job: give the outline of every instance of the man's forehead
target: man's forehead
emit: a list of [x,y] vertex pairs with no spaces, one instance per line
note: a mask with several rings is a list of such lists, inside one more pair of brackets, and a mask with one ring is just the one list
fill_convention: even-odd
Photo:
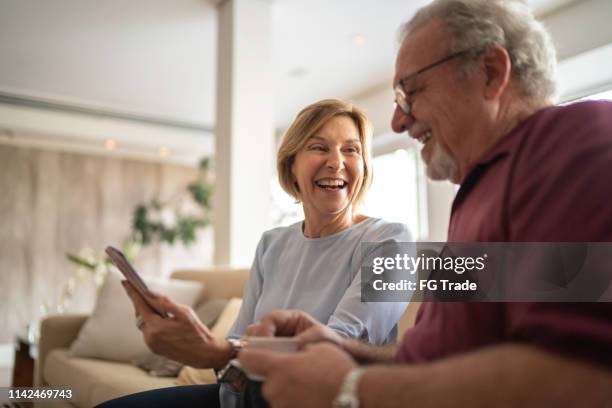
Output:
[[443,56],[446,51],[449,47],[448,43],[449,37],[443,22],[438,19],[434,19],[417,28],[409,33],[402,42],[396,60],[394,84],[402,78],[413,73],[417,70]]

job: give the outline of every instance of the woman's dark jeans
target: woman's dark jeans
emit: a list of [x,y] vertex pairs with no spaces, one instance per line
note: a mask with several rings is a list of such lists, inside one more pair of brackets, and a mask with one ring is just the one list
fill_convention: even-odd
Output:
[[95,407],[97,408],[140,408],[151,407],[184,408],[216,408],[220,406],[219,401],[219,384],[210,384],[208,385],[198,385],[178,386],[152,390],[133,394],[107,401]]

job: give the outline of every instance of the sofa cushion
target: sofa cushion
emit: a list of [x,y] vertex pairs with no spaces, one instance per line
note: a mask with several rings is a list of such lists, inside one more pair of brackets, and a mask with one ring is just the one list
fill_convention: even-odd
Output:
[[[105,282],[100,291],[94,310],[80,331],[77,338],[70,347],[71,353],[77,357],[88,357],[123,362],[131,362],[152,354],[146,345],[141,332],[135,327],[134,308],[121,283],[122,277],[118,272],[111,271],[107,276]],[[142,277],[152,290],[165,294],[177,302],[192,306],[202,290],[202,283],[179,280],[163,280],[146,277]]]
[[92,407],[106,400],[129,394],[146,390],[174,386],[174,379],[153,377],[149,375],[144,371],[130,364],[121,363],[85,358],[72,357],[67,349],[55,349],[49,353],[45,363],[43,376],[48,386],[61,387],[59,386],[69,387],[73,389],[78,407]]

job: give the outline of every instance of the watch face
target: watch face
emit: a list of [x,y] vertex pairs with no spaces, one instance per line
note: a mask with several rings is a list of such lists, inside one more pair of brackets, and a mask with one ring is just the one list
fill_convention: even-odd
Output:
[[227,340],[234,349],[238,350],[238,351],[242,349],[242,341],[239,339],[233,338],[229,338],[231,339],[227,339]]
[[240,339],[230,338],[231,339],[227,339],[227,341],[230,345],[232,349],[231,358],[235,358],[237,355],[242,349],[243,345],[241,340]]

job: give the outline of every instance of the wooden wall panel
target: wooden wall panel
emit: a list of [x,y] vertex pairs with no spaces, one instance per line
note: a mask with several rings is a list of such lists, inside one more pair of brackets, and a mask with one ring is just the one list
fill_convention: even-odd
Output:
[[[130,230],[133,209],[137,203],[147,201],[159,194],[164,201],[185,190],[185,186],[197,176],[197,170],[188,167],[67,153],[20,147],[0,145],[0,328],[0,344],[13,341],[14,334],[39,317],[41,302],[56,303],[66,282],[75,272],[75,267],[64,258],[67,251],[76,252],[87,246],[101,253],[106,245],[111,244],[119,246]],[[152,245],[141,252],[135,266],[144,274],[162,276],[179,267],[208,267],[212,260],[212,237],[209,229],[203,232],[196,246],[187,249],[180,246]],[[82,284],[75,296],[71,311],[88,311],[95,302],[95,288],[90,279]]]

